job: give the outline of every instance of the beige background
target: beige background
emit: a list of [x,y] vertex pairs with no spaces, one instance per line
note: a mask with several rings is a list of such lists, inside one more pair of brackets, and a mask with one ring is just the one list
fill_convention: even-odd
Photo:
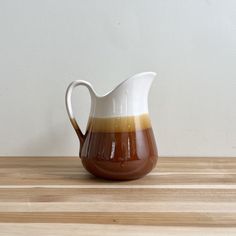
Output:
[[[210,0],[201,1],[181,0],[132,0],[126,1],[102,0],[72,1],[50,0],[34,1],[30,0],[16,1],[0,0],[0,155],[78,155],[78,140],[68,121],[64,104],[64,93],[69,82],[76,79],[90,80],[99,94],[106,93],[126,78],[136,73],[144,71],[156,71],[158,75],[150,94],[150,111],[161,156],[189,156],[236,156],[236,1]],[[80,89],[74,97],[74,104],[79,122],[85,127],[89,109],[89,96],[85,89]]]

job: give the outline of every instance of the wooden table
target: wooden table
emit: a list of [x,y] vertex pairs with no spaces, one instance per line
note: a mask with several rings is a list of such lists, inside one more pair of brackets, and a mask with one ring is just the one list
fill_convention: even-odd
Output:
[[123,182],[115,182],[96,179],[84,170],[79,159],[74,157],[0,157],[0,235],[86,235],[158,235],[197,235],[236,235],[236,158],[160,158],[156,169],[146,177],[139,180]]

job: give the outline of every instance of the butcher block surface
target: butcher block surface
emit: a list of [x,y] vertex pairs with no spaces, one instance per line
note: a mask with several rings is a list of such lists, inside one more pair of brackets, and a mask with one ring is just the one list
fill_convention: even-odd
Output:
[[119,182],[98,179],[87,173],[83,167],[79,158],[73,157],[0,157],[0,235],[107,235],[229,235],[236,235],[236,158],[184,157],[165,157],[159,158],[156,168],[147,176],[138,180]]

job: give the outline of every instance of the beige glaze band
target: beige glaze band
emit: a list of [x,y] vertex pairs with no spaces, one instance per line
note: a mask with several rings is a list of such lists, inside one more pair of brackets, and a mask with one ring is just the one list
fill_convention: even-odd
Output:
[[151,128],[151,124],[150,119],[148,114],[141,114],[143,115],[135,116],[120,117],[104,118],[91,117],[90,116],[87,130],[91,132],[131,132],[139,130],[143,130],[146,129]]

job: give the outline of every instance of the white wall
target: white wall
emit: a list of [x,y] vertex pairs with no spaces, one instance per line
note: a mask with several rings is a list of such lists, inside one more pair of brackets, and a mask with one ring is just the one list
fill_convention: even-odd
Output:
[[[189,156],[236,156],[236,1],[218,0],[131,0],[127,1],[111,0],[46,0],[22,0],[0,0],[0,155],[78,155],[78,141],[67,117],[64,104],[64,93],[69,82],[76,79],[84,79],[90,81],[101,95],[110,90],[124,79],[138,72],[147,71],[156,71],[159,77],[153,85],[150,95],[150,110],[160,155]],[[89,110],[89,96],[85,89],[80,89],[74,97],[78,119],[84,128]]]

